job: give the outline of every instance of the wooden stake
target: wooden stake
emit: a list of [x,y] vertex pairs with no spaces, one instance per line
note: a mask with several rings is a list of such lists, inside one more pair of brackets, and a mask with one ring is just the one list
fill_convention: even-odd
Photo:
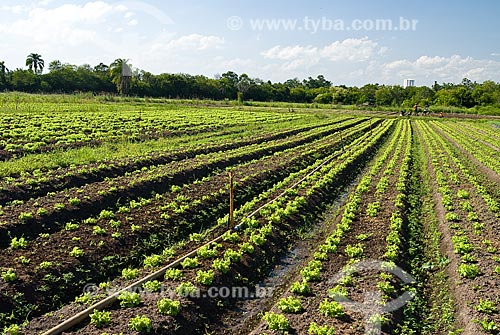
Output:
[[234,227],[234,219],[233,215],[234,207],[234,193],[233,180],[233,176],[232,172],[229,172],[230,190],[230,204],[229,223],[229,229],[235,228]]

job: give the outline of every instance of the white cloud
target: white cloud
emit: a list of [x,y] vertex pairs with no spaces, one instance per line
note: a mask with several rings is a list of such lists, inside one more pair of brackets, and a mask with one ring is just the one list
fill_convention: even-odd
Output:
[[220,56],[216,56],[214,60],[217,64],[217,66],[221,68],[222,70],[243,69],[247,69],[251,67],[257,67],[257,63],[254,60],[250,59],[235,58],[233,59],[226,59]]
[[106,19],[111,14],[114,12],[114,7],[106,2],[99,1],[85,3],[84,5],[65,4],[59,7],[52,9],[36,8],[30,11],[29,15],[31,22],[54,23],[99,23]]
[[[268,65],[260,63],[254,59],[244,58],[226,58],[223,56],[216,56],[206,63],[204,67],[204,72],[207,76],[211,77],[215,74],[220,74],[224,73],[228,71],[233,71],[239,74],[245,73],[252,77],[258,77],[261,70],[262,71],[268,71],[273,69],[269,69]],[[196,73],[200,73],[199,69]]]
[[384,46],[380,47],[380,48],[377,53],[380,55],[382,55],[387,54],[390,49],[387,47]]
[[323,59],[334,62],[341,61],[360,62],[369,60],[371,58],[386,52],[387,48],[383,47],[379,47],[377,43],[365,37],[360,39],[349,38],[342,41],[336,41],[328,45],[322,47],[304,46],[297,45],[293,46],[282,46],[278,45],[262,52],[261,55],[268,59],[281,60],[286,61],[283,66],[290,69],[297,69],[301,67],[309,67],[315,65]]
[[167,25],[174,24],[174,22],[164,11],[157,7],[147,3],[146,1],[130,0],[124,0],[116,3],[116,9],[123,12],[132,11],[137,13],[141,13],[155,19],[159,23],[163,25]]
[[294,46],[280,47],[282,46],[278,45],[261,53],[265,58],[271,59],[288,60],[305,57],[309,57],[313,55],[318,53],[318,49],[314,47],[310,46],[303,47],[298,45]]
[[435,57],[425,56],[420,56],[412,65],[410,61],[410,65],[416,66],[417,68],[426,69],[426,68],[430,69],[443,66],[447,64],[449,60],[444,57],[434,56]]
[[54,8],[48,9],[40,7],[30,9],[25,17],[14,21],[8,24],[0,24],[0,33],[6,35],[26,38],[36,43],[49,45],[52,43],[75,45],[94,40],[97,36],[99,32],[99,25],[105,23],[115,12],[115,7],[103,1],[96,1],[94,2],[88,2],[82,5],[66,4]]
[[172,39],[166,42],[160,42],[153,46],[153,50],[173,51],[190,50],[206,50],[212,48],[217,48],[224,44],[225,42],[223,38],[216,36],[209,36],[197,34],[191,34],[189,35],[182,36],[176,39]]
[[294,45],[296,46],[284,46],[278,45],[260,53],[264,58],[273,60],[284,61],[279,66],[283,72],[289,71],[293,72],[303,70],[307,70],[317,65],[323,60],[334,62],[363,62],[385,53],[388,49],[385,47],[381,47],[375,42],[366,37],[359,39],[348,38],[342,41],[336,41],[328,45],[321,47]]
[[146,44],[141,40],[136,41],[130,46],[128,56],[134,65],[142,69],[155,73],[163,73],[167,72],[176,73],[180,72],[194,74],[206,74],[211,76],[215,73],[220,72],[219,63],[211,60],[216,56],[217,52],[225,43],[224,39],[218,36],[210,35],[192,34],[180,36],[176,34],[165,31],[156,36],[155,40],[148,40]]
[[20,5],[15,5],[10,8],[12,12],[12,13],[16,14],[20,14],[26,10],[26,8]]
[[292,46],[282,47],[279,45],[260,53],[267,59],[279,60],[286,61],[280,66],[283,71],[294,71],[298,69],[304,68],[306,69],[317,64],[320,60],[321,56],[320,57],[321,52],[318,48],[310,46]]
[[7,5],[3,5],[0,9],[3,11],[12,12],[10,13],[18,15],[29,11],[30,9],[30,7],[25,5],[13,5],[11,6]]
[[115,8],[117,11],[124,12],[128,11],[129,8],[123,4],[118,4],[120,5],[115,6]]
[[38,2],[38,5],[41,6],[47,6],[52,2],[54,1],[52,0],[42,0]]
[[331,61],[352,61],[357,62],[369,60],[375,54],[379,52],[380,50],[377,43],[365,37],[361,39],[355,39],[351,38],[341,41],[336,41],[325,47],[321,51],[321,56],[330,60]]

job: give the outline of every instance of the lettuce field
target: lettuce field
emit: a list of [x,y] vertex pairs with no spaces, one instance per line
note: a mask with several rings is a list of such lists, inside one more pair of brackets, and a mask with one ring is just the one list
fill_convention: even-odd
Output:
[[[498,334],[500,325],[500,203],[500,119],[461,118],[426,116],[405,117],[375,113],[331,111],[327,109],[176,104],[142,100],[133,102],[39,102],[23,105],[3,104],[0,126],[0,329],[6,334],[335,334]],[[229,172],[233,177],[234,201],[230,200]]]

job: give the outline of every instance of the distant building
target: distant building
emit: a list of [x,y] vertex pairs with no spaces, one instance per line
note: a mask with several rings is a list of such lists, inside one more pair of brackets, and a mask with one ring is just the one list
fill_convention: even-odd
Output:
[[405,79],[403,83],[403,88],[410,87],[414,87],[415,85],[415,80],[413,79]]

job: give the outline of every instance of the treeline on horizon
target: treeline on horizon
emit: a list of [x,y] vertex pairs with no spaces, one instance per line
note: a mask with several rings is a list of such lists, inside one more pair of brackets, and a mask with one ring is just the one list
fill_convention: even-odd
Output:
[[43,73],[44,61],[39,54],[30,54],[26,61],[27,69],[9,70],[4,62],[0,62],[0,91],[18,91],[30,93],[59,93],[92,92],[96,94],[117,94],[133,96],[191,99],[229,100],[275,102],[314,103],[343,105],[354,105],[377,106],[407,109],[417,103],[421,105],[474,109],[478,112],[486,114],[498,114],[500,110],[500,84],[490,80],[481,83],[473,82],[465,77],[460,84],[449,83],[435,84],[431,87],[424,86],[404,88],[398,85],[367,84],[361,87],[348,87],[344,85],[335,86],[322,75],[302,80],[296,78],[274,83],[229,71],[212,79],[202,75],[176,74],[165,73],[156,75],[146,71],[135,69],[132,76],[123,76],[124,67],[128,67],[126,59],[118,59],[109,65],[101,63],[97,66],[64,64],[57,60],[50,62],[47,73]]

